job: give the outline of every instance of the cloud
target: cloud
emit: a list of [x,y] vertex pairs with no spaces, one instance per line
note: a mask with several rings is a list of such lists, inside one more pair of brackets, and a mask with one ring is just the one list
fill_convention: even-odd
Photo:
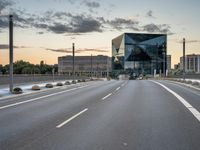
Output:
[[85,48],[83,49],[79,49],[76,51],[80,52],[84,52],[82,53],[87,52],[108,52],[108,50],[98,49],[96,48],[92,49],[94,48],[88,49],[89,48]]
[[65,53],[71,53],[72,55],[72,48],[65,48],[57,49],[47,48],[43,48],[46,50],[54,52]]
[[[109,51],[107,50],[95,48],[90,48],[92,49],[86,48],[78,48],[80,49],[75,49],[75,53],[79,53],[92,52],[99,52],[104,53]],[[47,48],[43,48],[46,50],[54,52],[65,53],[72,54],[72,48],[63,48],[57,49]]]
[[4,10],[9,6],[11,6],[15,3],[11,0],[1,0],[0,5],[0,15],[1,15],[3,10]]
[[[27,13],[25,10],[16,10],[13,14],[13,18],[14,24],[16,27],[25,28],[33,28],[33,27],[39,30],[38,34],[42,34],[46,31],[51,32],[57,34],[72,34],[77,35],[86,34],[94,32],[100,32],[98,33],[104,32],[108,30],[115,30],[124,31],[122,30],[138,31],[154,33],[165,33],[172,34],[170,30],[171,30],[171,26],[166,24],[150,24],[142,25],[142,23],[137,20],[133,18],[123,18],[119,17],[112,19],[107,19],[101,16],[94,17],[94,16],[84,13],[86,14],[73,14],[68,12],[62,11],[57,11],[49,10],[39,15]],[[3,29],[8,28],[8,16],[1,16],[0,21],[0,32],[2,28]],[[90,6],[93,7],[98,7],[98,5],[94,3],[92,3],[93,1],[84,0],[85,4],[86,2],[91,3]],[[151,16],[153,12],[149,11],[149,16]]]
[[102,32],[102,25],[100,21],[96,19],[91,17],[79,16],[75,16],[72,18],[71,25],[73,28],[74,26],[72,34],[73,33],[81,33],[96,32]]
[[9,24],[8,23],[8,18],[2,17],[0,19],[0,29],[3,28],[7,28]]
[[68,0],[69,3],[73,4],[78,0]]
[[41,31],[42,32],[38,32],[36,33],[41,35],[45,33]]
[[[185,42],[188,43],[200,43],[200,40],[187,40],[186,38]],[[176,40],[178,44],[179,43],[183,43],[183,40]]]
[[127,28],[129,29],[133,29],[137,31],[139,30],[138,26],[139,22],[132,19],[117,18],[113,19],[115,20],[109,20],[105,22],[113,28],[118,30],[127,29]]
[[155,18],[155,15],[154,17],[153,12],[154,11],[150,10],[146,13],[146,17]]
[[49,31],[59,34],[68,33],[66,32],[71,32],[72,30],[72,28],[67,26],[66,24],[56,23],[53,24],[55,25],[47,26]]
[[171,28],[170,25],[165,24],[161,24],[157,25],[152,23],[150,24],[144,25],[143,27],[143,31],[145,31],[153,33],[163,33],[168,34],[166,33],[171,33],[170,28]]
[[[9,49],[9,45],[7,44],[0,44],[0,50],[3,49],[3,50],[8,49]],[[23,46],[14,46],[14,48],[18,49],[25,48],[29,48],[31,47]]]
[[99,8],[100,7],[100,3],[95,1],[84,0],[82,3],[83,4],[87,6],[87,7],[92,9],[95,8]]

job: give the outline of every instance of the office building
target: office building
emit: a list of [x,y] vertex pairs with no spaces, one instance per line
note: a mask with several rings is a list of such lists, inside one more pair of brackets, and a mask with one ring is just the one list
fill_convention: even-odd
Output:
[[[91,73],[96,76],[106,76],[107,74],[107,72],[111,72],[111,58],[107,56],[99,55],[97,56],[75,56],[74,66],[76,75],[90,75]],[[61,56],[63,57],[58,57],[58,73],[61,74],[67,74],[72,75],[73,69],[73,57],[71,56]]]
[[149,74],[156,75],[154,74],[164,73],[164,75],[167,68],[167,56],[166,58],[167,50],[166,46],[167,44],[167,35],[165,34],[152,34],[132,33],[125,33],[117,37],[112,40],[112,68],[113,72],[119,72],[128,71],[132,73],[139,74]]
[[[187,74],[189,72],[194,73],[200,73],[200,54],[196,55],[197,54],[189,54],[191,55],[186,55],[185,58],[185,70]],[[183,70],[183,57],[181,57],[180,60],[180,69]]]

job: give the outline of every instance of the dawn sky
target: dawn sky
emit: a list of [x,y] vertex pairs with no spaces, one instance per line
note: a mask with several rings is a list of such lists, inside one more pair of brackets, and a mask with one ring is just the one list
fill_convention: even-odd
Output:
[[14,14],[14,43],[15,47],[14,49],[15,61],[22,59],[37,64],[42,60],[49,64],[53,64],[57,63],[57,56],[71,55],[71,46],[74,41],[76,48],[76,55],[97,55],[99,54],[111,56],[111,40],[117,36],[125,32],[160,33],[164,33],[168,34],[168,43],[167,47],[168,53],[172,55],[172,64],[179,62],[179,58],[182,54],[182,46],[181,41],[184,36],[186,39],[186,54],[191,54],[193,53],[200,54],[200,14],[199,12],[200,0],[124,0],[72,0],[0,0],[0,64],[8,64],[8,14]]

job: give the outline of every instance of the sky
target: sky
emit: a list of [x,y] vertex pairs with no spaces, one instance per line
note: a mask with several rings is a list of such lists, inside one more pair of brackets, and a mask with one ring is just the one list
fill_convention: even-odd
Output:
[[73,43],[75,43],[76,55],[106,55],[111,56],[111,40],[125,32],[142,33],[161,33],[167,34],[167,53],[172,56],[172,65],[178,63],[179,59],[182,55],[182,39],[186,38],[186,54],[200,54],[200,14],[199,12],[200,0],[116,0],[35,0],[0,0],[0,64],[8,64],[9,57],[8,48],[9,39],[8,22],[9,13],[13,15],[14,25],[14,61],[21,60],[28,61],[35,64],[39,64],[41,60],[48,64],[56,64],[59,56],[71,55],[72,51],[71,48]]

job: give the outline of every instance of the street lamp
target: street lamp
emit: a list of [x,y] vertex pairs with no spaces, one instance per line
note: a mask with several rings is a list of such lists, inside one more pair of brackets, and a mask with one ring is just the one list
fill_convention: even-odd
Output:
[[93,64],[92,53],[91,56],[91,62],[90,60],[91,66],[91,79],[92,81],[93,71]]
[[74,63],[75,57],[74,59],[75,55],[75,50],[74,43],[72,43],[72,47],[73,59],[73,82],[75,82],[75,72]]
[[10,80],[9,87],[10,92],[12,93],[13,89],[13,17],[11,14],[9,17],[9,76]]
[[185,81],[185,38],[183,38],[183,78]]
[[165,45],[162,45],[163,59],[163,77],[167,76],[166,75],[166,50]]

